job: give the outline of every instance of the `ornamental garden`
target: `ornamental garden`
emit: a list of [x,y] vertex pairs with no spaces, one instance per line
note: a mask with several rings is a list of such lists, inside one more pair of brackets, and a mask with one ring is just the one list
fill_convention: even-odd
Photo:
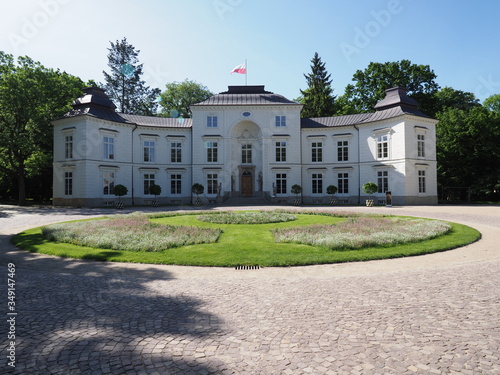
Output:
[[428,219],[335,211],[274,210],[270,211],[197,211],[126,214],[88,220],[55,224],[29,230],[14,236],[12,241],[19,247],[31,251],[65,257],[106,261],[225,267],[252,266],[266,267],[307,265],[370,260],[419,255],[452,249],[478,240],[481,234],[474,229],[460,224]]

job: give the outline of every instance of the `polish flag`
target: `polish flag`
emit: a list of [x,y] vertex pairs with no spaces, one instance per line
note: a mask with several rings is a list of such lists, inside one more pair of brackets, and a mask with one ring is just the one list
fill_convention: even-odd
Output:
[[246,74],[246,64],[241,64],[233,68],[233,69],[230,73]]

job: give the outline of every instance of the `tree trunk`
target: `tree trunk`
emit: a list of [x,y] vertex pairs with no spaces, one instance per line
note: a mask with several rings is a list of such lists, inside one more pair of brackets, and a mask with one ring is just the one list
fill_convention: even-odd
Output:
[[27,205],[26,196],[26,185],[25,176],[23,172],[18,173],[18,205],[21,206],[25,206]]

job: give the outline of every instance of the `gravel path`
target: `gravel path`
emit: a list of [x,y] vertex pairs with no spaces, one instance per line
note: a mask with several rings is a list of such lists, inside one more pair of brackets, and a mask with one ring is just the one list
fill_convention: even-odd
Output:
[[[4,318],[0,330],[2,350],[0,369],[1,373],[30,374],[482,374],[500,374],[500,208],[488,206],[422,206],[384,208],[347,207],[342,209],[437,218],[467,224],[481,231],[482,239],[474,244],[447,252],[410,258],[319,266],[249,270],[90,262],[64,259],[18,251],[9,242],[10,235],[34,226],[113,213],[109,210],[0,207],[0,263],[7,280],[7,263],[15,263],[16,315],[8,315],[7,303],[3,302]],[[9,366],[10,341],[8,333],[15,333],[15,367]],[[2,301],[7,301],[7,285],[1,283]]]

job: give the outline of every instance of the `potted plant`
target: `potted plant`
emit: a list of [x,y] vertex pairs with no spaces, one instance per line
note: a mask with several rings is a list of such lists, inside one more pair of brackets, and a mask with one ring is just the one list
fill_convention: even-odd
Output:
[[116,204],[116,208],[121,209],[123,209],[124,205],[121,201],[120,198],[123,196],[127,195],[128,191],[127,187],[121,184],[119,184],[115,186],[113,190],[114,195],[118,197],[118,203]]
[[291,193],[297,196],[295,197],[294,201],[294,205],[300,205],[301,203],[301,199],[298,195],[302,193],[302,188],[300,185],[296,184],[294,184],[291,188]]
[[330,205],[332,205],[336,204],[337,200],[334,196],[337,193],[338,189],[335,185],[328,185],[326,189],[327,195],[328,193],[331,197],[330,198]]
[[156,200],[157,196],[161,194],[161,187],[158,185],[154,184],[150,186],[149,192],[155,196],[155,200],[152,203],[154,207],[158,207],[159,205],[159,201]]
[[[378,191],[378,185],[373,182],[368,182],[364,184],[362,188],[364,193],[368,194],[369,196],[369,198]],[[366,202],[366,206],[368,206],[370,207],[374,205],[374,200],[372,196],[371,199],[367,199]]]
[[196,183],[192,185],[192,193],[197,195],[197,197],[195,201],[194,202],[195,205],[197,206],[201,205],[201,201],[199,199],[199,195],[204,193],[204,186],[198,183]]

